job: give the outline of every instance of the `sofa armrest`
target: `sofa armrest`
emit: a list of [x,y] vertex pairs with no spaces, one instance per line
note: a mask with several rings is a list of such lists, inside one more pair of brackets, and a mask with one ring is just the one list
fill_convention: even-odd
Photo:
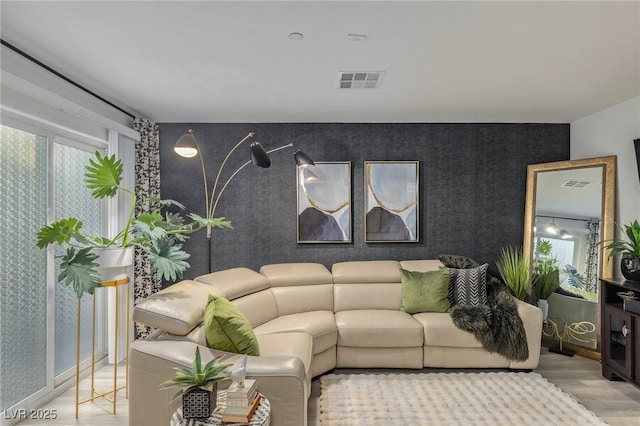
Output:
[[509,367],[513,369],[533,369],[538,366],[541,346],[542,326],[542,311],[537,307],[516,299],[519,314],[522,320],[526,333],[529,352],[529,358],[523,362],[511,361]]
[[[162,341],[150,339],[132,342],[129,357],[129,425],[134,426],[153,426],[169,424],[171,416],[181,403],[179,399],[169,402],[175,390],[159,390],[160,384],[176,375],[173,367],[191,365],[196,347],[200,348],[203,364],[222,352],[188,341]],[[247,363],[247,377],[257,380],[259,391],[269,399],[271,406],[271,425],[299,426],[307,424],[307,396],[304,389],[305,371],[303,364],[298,358],[290,356],[269,356],[255,357],[249,356]],[[230,354],[225,360],[231,363],[240,361],[240,355]]]

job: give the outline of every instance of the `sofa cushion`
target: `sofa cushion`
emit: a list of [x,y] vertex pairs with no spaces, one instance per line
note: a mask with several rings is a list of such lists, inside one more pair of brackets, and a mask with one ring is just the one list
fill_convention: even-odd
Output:
[[443,265],[439,260],[433,259],[424,259],[422,260],[406,260],[400,262],[400,267],[406,270],[424,272],[432,271],[442,269]]
[[330,271],[324,265],[317,263],[283,263],[277,264],[264,265],[260,269],[260,273],[264,275],[268,280],[271,287],[298,286],[303,285],[330,284],[334,281]]
[[[273,366],[273,370],[269,373],[266,369],[261,375],[266,376],[263,380],[270,380],[269,376],[274,376],[278,374],[279,365],[282,361],[276,358],[281,358],[289,356],[298,358],[304,366],[305,376],[305,398],[308,398],[310,393],[312,364],[313,356],[312,350],[313,346],[312,337],[305,333],[289,332],[291,333],[278,333],[258,335],[257,337],[261,350],[261,357],[275,358],[270,362]],[[260,380],[260,375],[255,374],[253,375]]]
[[314,355],[336,346],[338,333],[334,315],[332,311],[313,311],[281,316],[255,328],[254,331],[257,335],[284,332],[305,332],[312,336],[313,340],[313,353]]
[[383,347],[414,347],[423,345],[423,327],[411,315],[397,310],[360,310],[340,311],[335,314],[336,323],[338,328],[338,345],[341,346],[378,348]]
[[382,283],[399,282],[400,278],[399,274],[400,264],[396,261],[387,261],[382,260],[378,261],[352,261],[335,263],[332,267],[333,283]]
[[147,298],[135,306],[132,317],[133,321],[166,331],[176,335],[185,335],[202,322],[204,312],[211,289],[205,284],[194,281],[185,280],[168,287]]
[[446,313],[419,313],[412,316],[420,324],[424,334],[424,346],[457,347],[482,347],[481,343],[478,341],[472,333],[458,329],[453,323],[450,314]]
[[332,270],[334,281],[334,311],[337,312],[346,310],[367,309],[399,310],[402,291],[400,283],[400,264],[396,261],[351,261],[337,263],[332,266]]
[[402,289],[400,282],[395,283],[378,283],[374,284],[366,283],[357,284],[353,283],[345,284],[334,284],[334,311],[338,312],[347,310],[368,309],[395,310],[399,310],[401,305]]
[[210,295],[204,316],[204,323],[206,340],[209,347],[229,352],[258,356],[260,353],[258,342],[251,326],[240,310],[223,297]]
[[276,301],[277,311],[279,316],[312,311],[333,311],[334,307],[334,291],[333,284],[316,284],[314,285],[306,285],[279,287],[272,287],[271,290]]
[[224,297],[231,300],[253,293],[269,288],[269,282],[263,275],[247,268],[233,268],[219,271],[196,277],[195,280],[206,284],[212,287],[211,293]]
[[261,356],[295,356],[301,360],[305,367],[305,371],[310,371],[312,360],[312,339],[310,335],[303,333],[292,332],[290,333],[279,333],[256,335],[261,349]]
[[449,301],[453,304],[457,304],[474,306],[487,305],[487,286],[486,277],[488,266],[486,263],[476,268],[462,269],[450,268],[451,274],[449,284]]
[[245,316],[254,328],[264,323],[277,317],[278,315],[276,303],[271,289],[266,289],[248,295],[237,298],[231,301]]
[[316,263],[281,263],[261,266],[260,271],[268,280],[277,305],[278,316],[313,311],[326,310],[333,311],[333,286],[332,275],[324,265]]
[[420,312],[447,312],[450,308],[450,304],[448,296],[450,270],[446,269],[426,272],[408,271],[401,268],[402,300],[400,310],[412,314]]

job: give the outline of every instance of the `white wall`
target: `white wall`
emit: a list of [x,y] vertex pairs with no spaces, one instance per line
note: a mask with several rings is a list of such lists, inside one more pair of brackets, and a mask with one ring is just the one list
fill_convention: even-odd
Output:
[[633,140],[640,138],[640,97],[636,97],[629,100],[570,123],[571,159],[579,159],[613,155],[617,155],[616,208],[616,224],[626,224],[636,219],[640,220],[640,183],[633,144]]

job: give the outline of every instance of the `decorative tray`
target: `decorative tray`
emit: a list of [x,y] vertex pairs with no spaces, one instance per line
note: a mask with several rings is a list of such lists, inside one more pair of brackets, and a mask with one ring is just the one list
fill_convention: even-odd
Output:
[[626,300],[640,300],[640,294],[637,293],[633,291],[622,291],[616,293],[621,299]]

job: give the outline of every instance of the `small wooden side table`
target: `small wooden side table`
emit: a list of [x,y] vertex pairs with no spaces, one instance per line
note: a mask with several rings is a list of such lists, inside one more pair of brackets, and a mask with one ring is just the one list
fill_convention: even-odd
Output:
[[[180,408],[172,415],[170,426],[221,426],[235,423],[226,423],[222,421],[222,413],[226,405],[226,390],[219,390],[217,397],[217,404],[210,418],[183,418],[182,408]],[[270,418],[271,408],[268,399],[263,395],[261,395],[261,400],[248,425],[251,426],[268,426],[270,422]]]

